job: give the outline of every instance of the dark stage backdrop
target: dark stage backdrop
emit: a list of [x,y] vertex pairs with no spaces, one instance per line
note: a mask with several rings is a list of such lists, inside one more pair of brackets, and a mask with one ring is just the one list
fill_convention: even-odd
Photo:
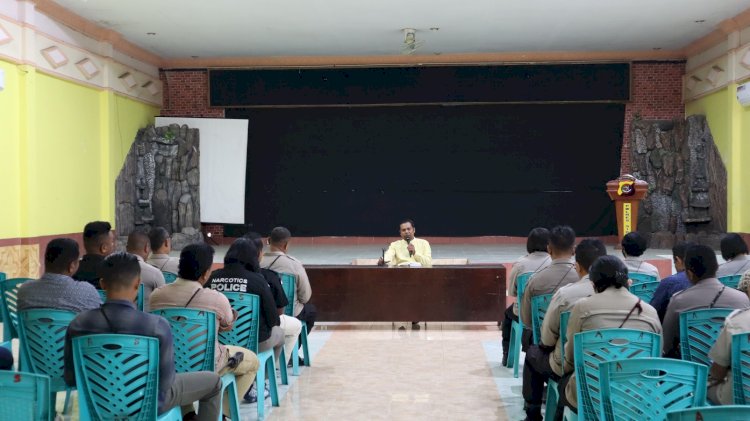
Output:
[[616,103],[582,103],[573,104],[543,104],[245,109],[227,109],[226,118],[249,118],[249,130],[246,193],[246,221],[250,228],[266,234],[274,225],[288,226],[295,236],[395,236],[401,218],[414,218],[420,236],[465,236],[498,235],[524,236],[535,226],[571,225],[579,235],[609,235],[617,233],[613,207],[605,192],[605,182],[618,176],[625,105]]

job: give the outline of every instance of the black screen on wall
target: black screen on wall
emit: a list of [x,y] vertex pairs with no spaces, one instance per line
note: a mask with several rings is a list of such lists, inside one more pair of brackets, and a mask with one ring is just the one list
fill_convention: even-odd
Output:
[[619,175],[624,105],[613,103],[301,108],[227,109],[226,118],[249,118],[245,222],[256,231],[267,232],[276,225],[288,226],[295,236],[394,236],[401,218],[414,218],[420,236],[466,236],[499,235],[524,236],[535,226],[571,225],[579,235],[610,235],[616,232],[614,209],[604,190],[605,183]]

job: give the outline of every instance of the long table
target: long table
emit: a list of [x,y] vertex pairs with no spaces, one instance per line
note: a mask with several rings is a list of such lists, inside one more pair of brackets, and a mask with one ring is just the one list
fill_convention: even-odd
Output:
[[313,293],[311,301],[318,308],[318,321],[500,321],[505,309],[505,289],[506,271],[502,265],[468,265],[425,268],[396,268],[349,266],[306,266]]

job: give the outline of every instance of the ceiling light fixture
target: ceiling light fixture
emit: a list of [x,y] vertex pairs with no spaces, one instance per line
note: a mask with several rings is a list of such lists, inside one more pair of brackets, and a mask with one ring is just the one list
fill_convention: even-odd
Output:
[[693,21],[696,23],[705,23],[705,19],[700,19],[698,20]]
[[147,32],[147,35],[151,36],[155,36],[156,34],[156,32]]
[[404,44],[411,45],[415,44],[416,42],[416,30],[412,28],[405,28],[403,29],[404,35]]
[[125,72],[119,76],[118,77],[128,91],[135,87],[137,83],[133,75],[129,72]]

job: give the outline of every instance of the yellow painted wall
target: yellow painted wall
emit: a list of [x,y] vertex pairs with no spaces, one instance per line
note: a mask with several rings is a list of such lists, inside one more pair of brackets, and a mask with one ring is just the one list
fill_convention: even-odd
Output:
[[702,114],[706,116],[713,137],[727,169],[728,179],[728,231],[750,233],[750,190],[747,185],[750,175],[750,166],[746,165],[750,157],[750,147],[743,145],[750,137],[750,107],[742,107],[736,99],[735,94],[737,85],[733,84],[721,90],[686,104],[686,115]]
[[6,71],[6,89],[0,93],[0,178],[0,192],[3,204],[0,208],[0,238],[32,237],[80,232],[86,222],[99,219],[114,222],[114,186],[116,177],[138,129],[152,123],[160,108],[103,90],[89,87],[39,72],[29,65],[18,65],[0,60],[0,67]]

